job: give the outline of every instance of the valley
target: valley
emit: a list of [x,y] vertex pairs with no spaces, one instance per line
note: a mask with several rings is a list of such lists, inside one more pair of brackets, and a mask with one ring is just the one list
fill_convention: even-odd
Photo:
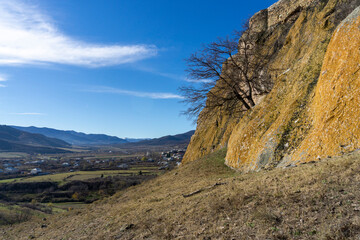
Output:
[[[82,208],[93,202],[110,196],[121,190],[155,178],[176,167],[180,164],[186,149],[186,141],[190,141],[190,136],[180,137],[180,142],[177,137],[165,137],[160,140],[147,140],[143,143],[131,143],[124,145],[71,146],[67,148],[68,152],[60,153],[52,153],[0,152],[0,225],[5,225],[22,222],[34,217],[45,217],[74,209]],[[148,141],[153,144],[149,146]]]

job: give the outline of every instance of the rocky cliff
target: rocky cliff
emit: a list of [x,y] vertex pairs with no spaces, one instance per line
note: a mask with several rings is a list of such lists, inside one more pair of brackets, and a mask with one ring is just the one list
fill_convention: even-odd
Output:
[[360,7],[357,7],[338,27],[334,33],[328,47],[322,67],[320,77],[316,89],[313,103],[310,107],[313,117],[313,126],[310,132],[301,144],[299,148],[293,155],[292,160],[308,161],[308,160],[316,157],[321,158],[355,150],[360,148],[360,80]]
[[335,155],[359,148],[360,131],[358,130],[360,113],[358,107],[360,102],[359,87],[359,49],[360,45],[359,30],[359,10],[360,0],[282,0],[254,15],[250,21],[250,28],[260,33],[260,40],[266,43],[263,47],[270,48],[276,48],[276,55],[271,61],[269,69],[274,69],[272,73],[274,84],[272,91],[266,96],[251,110],[242,116],[225,114],[220,108],[210,114],[205,109],[202,114],[209,114],[199,120],[197,129],[191,141],[184,159],[184,163],[194,160],[219,148],[227,147],[226,164],[239,170],[248,171],[279,166],[286,166],[306,161],[312,161],[322,157]]

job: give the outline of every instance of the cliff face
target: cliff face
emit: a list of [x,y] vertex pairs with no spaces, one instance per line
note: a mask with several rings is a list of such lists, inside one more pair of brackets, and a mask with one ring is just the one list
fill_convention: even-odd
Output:
[[209,114],[204,111],[200,114],[208,116],[200,117],[199,119],[196,130],[194,134],[191,139],[186,152],[182,161],[184,163],[195,160],[216,150],[226,147],[232,130],[237,124],[239,120],[239,115],[231,115],[225,114],[223,110],[220,107],[215,113]]
[[336,30],[333,35],[327,50],[323,64],[320,77],[316,88],[314,100],[310,108],[314,117],[313,127],[308,135],[302,143],[299,149],[293,155],[292,160],[306,161],[316,157],[323,157],[335,155],[344,152],[352,151],[360,148],[360,64],[360,7],[359,7],[343,21]]
[[192,139],[185,157],[184,162],[191,161],[216,149],[227,146],[226,164],[234,168],[247,171],[278,166],[285,166],[302,161],[311,161],[323,156],[335,155],[343,151],[350,151],[358,148],[358,140],[360,136],[360,131],[355,127],[359,125],[359,84],[358,80],[359,46],[357,11],[346,17],[360,4],[360,0],[324,0],[320,1],[312,0],[283,0],[256,14],[250,21],[250,27],[261,33],[266,43],[263,47],[270,48],[277,47],[277,53],[271,64],[274,87],[272,91],[250,111],[243,116],[225,116],[220,108],[204,120],[198,123],[198,127]]

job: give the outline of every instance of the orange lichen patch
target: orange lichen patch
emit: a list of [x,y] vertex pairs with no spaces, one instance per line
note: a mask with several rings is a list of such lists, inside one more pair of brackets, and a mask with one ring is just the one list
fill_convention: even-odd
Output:
[[187,163],[191,161],[195,160],[214,151],[222,148],[227,146],[227,143],[233,128],[237,123],[239,118],[231,115],[225,114],[219,107],[218,112],[207,116],[203,118],[203,120],[198,122],[198,126],[195,133],[192,137],[182,163]]
[[[270,168],[277,165],[285,156],[290,154],[301,142],[306,135],[311,126],[311,115],[308,110],[314,94],[314,88],[320,73],[327,45],[331,37],[331,33],[328,28],[324,28],[322,23],[327,20],[324,13],[330,10],[325,7],[320,7],[312,11],[303,11],[289,31],[286,38],[286,42],[277,57],[272,66],[273,69],[282,69],[282,71],[278,74],[275,85],[271,93],[247,116],[242,119],[233,131],[228,144],[228,151],[226,157],[226,164],[234,168],[244,171],[250,171],[257,170],[261,168]],[[313,22],[318,22],[321,24],[313,24]]]
[[316,92],[314,102],[312,106],[312,111],[314,115],[314,126],[310,133],[293,156],[293,160],[308,161],[318,157],[325,157],[329,155],[336,155],[342,152],[346,152],[351,151],[360,147],[360,64],[360,8],[357,8],[348,18],[344,20],[334,33],[328,48],[325,58],[320,78],[316,88]]

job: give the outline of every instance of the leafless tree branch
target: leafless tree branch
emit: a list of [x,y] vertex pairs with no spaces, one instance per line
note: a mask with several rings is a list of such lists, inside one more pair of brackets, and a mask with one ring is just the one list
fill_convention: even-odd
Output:
[[192,85],[184,86],[179,89],[184,98],[183,102],[190,106],[182,113],[191,117],[197,118],[202,110],[205,108],[210,111],[215,108],[221,107],[226,111],[231,113],[240,108],[245,111],[250,109],[255,106],[255,96],[265,94],[271,90],[273,83],[268,67],[272,54],[263,44],[261,44],[251,31],[247,22],[244,26],[244,30],[240,32],[235,32],[232,37],[218,38],[216,41],[203,46],[201,50],[193,54],[187,59],[186,58],[188,78],[194,80]]

